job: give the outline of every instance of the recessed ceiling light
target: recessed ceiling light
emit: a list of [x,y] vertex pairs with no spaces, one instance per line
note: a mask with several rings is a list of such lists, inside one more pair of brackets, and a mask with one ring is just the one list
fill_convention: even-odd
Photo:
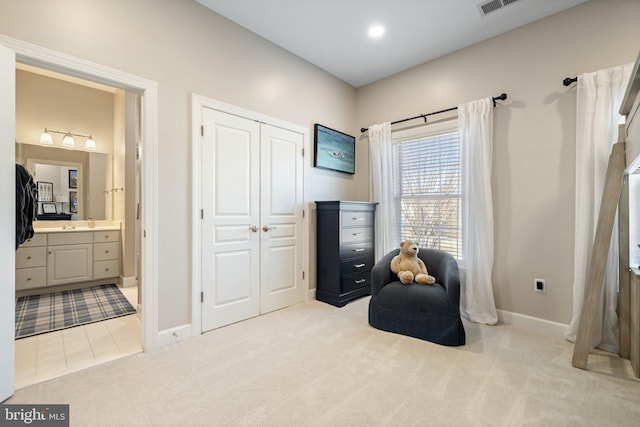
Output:
[[377,38],[383,35],[385,30],[384,29],[382,26],[377,25],[370,27],[370,28],[368,32],[370,37],[375,38]]

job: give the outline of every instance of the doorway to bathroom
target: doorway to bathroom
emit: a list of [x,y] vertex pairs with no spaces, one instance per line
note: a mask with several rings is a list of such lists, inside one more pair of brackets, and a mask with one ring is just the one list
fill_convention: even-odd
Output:
[[[16,163],[24,165],[40,186],[44,182],[51,191],[51,202],[38,202],[38,220],[34,224],[37,236],[45,236],[45,245],[25,248],[35,254],[47,251],[40,265],[32,256],[26,266],[22,264],[21,247],[16,254],[16,296],[31,299],[57,292],[74,290],[113,283],[118,286],[117,291],[140,313],[140,292],[141,204],[140,95],[134,92],[82,79],[21,63],[16,63]],[[142,351],[142,322],[139,314],[112,318],[68,328],[21,337],[15,341],[15,389],[131,354]],[[90,261],[72,259],[68,278],[54,278],[51,274],[62,274],[63,264],[53,264],[60,247],[64,253],[86,253]],[[52,246],[53,239],[81,237],[105,239],[98,230],[108,230],[112,237],[108,241],[81,245]],[[62,129],[76,135],[73,150],[62,146],[62,134],[58,139],[53,129]],[[51,134],[53,143],[43,146],[42,135]],[[88,135],[94,144],[91,148],[84,145],[83,133]],[[55,216],[42,212],[45,204],[55,212]],[[46,273],[38,280],[40,270]],[[82,275],[73,274],[78,269]]]
[[[140,124],[141,134],[140,191],[141,209],[137,213],[140,219],[142,237],[139,253],[140,263],[139,274],[142,327],[142,346],[145,352],[159,346],[158,323],[158,261],[158,199],[157,195],[158,179],[157,163],[158,151],[158,86],[157,82],[109,67],[8,37],[0,35],[0,87],[4,96],[0,98],[0,151],[5,155],[0,157],[0,176],[4,177],[0,186],[0,200],[14,200],[15,186],[11,185],[15,171],[14,155],[15,151],[15,61],[28,64],[124,89],[138,94],[141,98]],[[0,287],[0,346],[7,351],[0,352],[0,401],[7,399],[14,392],[14,367],[15,331],[13,327],[15,306],[15,288],[11,286]],[[0,233],[0,254],[7,268],[0,269],[0,279],[10,285],[15,279],[15,239],[12,233]],[[6,224],[12,224],[15,217],[15,203],[10,202],[0,206],[0,220]]]
[[[159,345],[158,322],[158,261],[158,199],[157,195],[158,179],[157,163],[158,151],[158,86],[157,82],[66,54],[0,35],[0,87],[4,96],[0,98],[0,151],[6,155],[0,157],[0,175],[4,177],[0,186],[0,200],[14,200],[15,186],[11,185],[15,171],[14,155],[15,147],[15,61],[28,64],[120,88],[139,94],[141,98],[140,124],[141,132],[140,192],[141,208],[138,213],[142,235],[139,252],[140,262],[139,274],[142,327],[142,347],[147,352]],[[7,351],[0,352],[0,401],[7,399],[14,391],[14,362],[15,334],[14,328],[15,290],[13,286],[0,287],[0,345]],[[0,233],[0,257],[9,268],[0,269],[0,279],[10,285],[15,279],[15,239],[13,233]],[[12,224],[15,217],[15,203],[10,202],[0,206],[0,220],[6,224]]]

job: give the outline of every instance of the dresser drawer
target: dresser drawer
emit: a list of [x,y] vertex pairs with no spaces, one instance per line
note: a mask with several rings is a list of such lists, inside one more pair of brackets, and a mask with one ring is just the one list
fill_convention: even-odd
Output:
[[364,287],[370,286],[371,272],[364,272],[363,273],[359,273],[342,277],[341,280],[341,291],[346,292],[350,291]]
[[32,238],[27,240],[19,246],[23,247],[44,246],[46,246],[46,236],[48,235],[40,233],[36,233]]
[[46,267],[39,267],[35,268],[31,268],[17,269],[15,274],[16,290],[20,290],[27,289],[45,287],[46,285]]
[[374,219],[374,212],[370,211],[342,211],[341,214],[341,222],[342,227],[361,226],[365,226],[369,227],[373,225]]
[[374,237],[373,229],[370,227],[354,227],[352,228],[346,228],[341,231],[341,238],[343,243],[359,242],[364,241],[372,241]]
[[110,230],[108,231],[100,231],[94,232],[94,243],[113,242],[120,241],[120,230]]
[[93,267],[93,276],[94,280],[115,277],[119,277],[120,269],[119,260],[108,260],[106,261],[95,261]]
[[17,251],[15,257],[15,268],[42,267],[46,266],[46,247],[20,247]]
[[356,258],[341,262],[340,273],[342,275],[347,275],[357,273],[370,271],[374,264],[374,258],[372,254],[368,256]]
[[360,257],[373,256],[374,252],[374,245],[373,241],[366,241],[368,242],[363,242],[347,244],[340,245],[340,259],[343,260],[351,258]]
[[107,243],[95,243],[93,256],[94,261],[113,260],[119,260],[120,250],[120,242],[109,242]]

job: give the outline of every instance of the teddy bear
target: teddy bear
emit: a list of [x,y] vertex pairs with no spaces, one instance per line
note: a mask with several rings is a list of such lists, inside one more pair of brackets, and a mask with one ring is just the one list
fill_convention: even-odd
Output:
[[400,253],[392,259],[390,268],[393,273],[396,273],[401,282],[406,285],[414,281],[421,284],[431,284],[435,283],[435,278],[428,274],[425,264],[417,255],[419,250],[417,244],[410,240],[401,242]]

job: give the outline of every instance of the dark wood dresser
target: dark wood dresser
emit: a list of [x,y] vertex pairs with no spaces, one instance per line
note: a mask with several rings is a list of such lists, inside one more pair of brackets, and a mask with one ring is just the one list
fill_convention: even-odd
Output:
[[317,201],[317,270],[317,282],[316,299],[340,307],[346,305],[350,300],[370,294],[371,270],[374,264],[375,232],[374,224],[376,203],[344,201]]

